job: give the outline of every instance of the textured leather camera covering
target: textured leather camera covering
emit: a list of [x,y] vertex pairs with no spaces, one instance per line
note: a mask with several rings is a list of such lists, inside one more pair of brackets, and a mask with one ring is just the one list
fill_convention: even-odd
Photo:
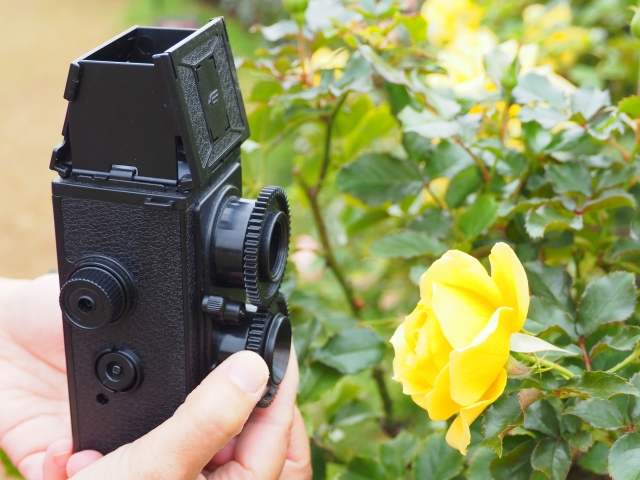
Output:
[[[138,303],[132,315],[99,330],[87,331],[65,325],[67,348],[71,349],[72,363],[68,365],[76,388],[72,395],[72,417],[80,436],[77,448],[97,450],[106,453],[145,434],[171,416],[198,382],[198,372],[195,254],[192,212],[152,209],[136,205],[121,204],[78,198],[62,197],[62,216],[65,256],[72,263],[88,255],[103,254],[121,263],[133,277],[138,291]],[[136,391],[123,394],[111,393],[99,383],[94,370],[94,356],[98,350],[111,346],[129,348],[138,355],[143,365],[144,380]],[[109,400],[105,406],[96,400],[98,394],[106,395]]]

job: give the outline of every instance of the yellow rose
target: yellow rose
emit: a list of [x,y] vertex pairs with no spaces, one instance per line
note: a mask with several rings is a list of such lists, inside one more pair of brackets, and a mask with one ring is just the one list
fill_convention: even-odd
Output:
[[428,412],[431,420],[445,420],[458,413],[446,436],[448,444],[465,454],[470,441],[470,424],[493,402],[503,393],[507,379],[506,364],[510,354],[511,334],[522,337],[519,333],[526,319],[529,305],[529,290],[525,271],[512,249],[504,243],[496,243],[490,256],[491,277],[477,259],[457,250],[449,251],[436,261],[422,277],[420,283],[421,299],[416,308],[397,329],[391,340],[395,350],[394,367],[394,379],[403,384],[403,391]]

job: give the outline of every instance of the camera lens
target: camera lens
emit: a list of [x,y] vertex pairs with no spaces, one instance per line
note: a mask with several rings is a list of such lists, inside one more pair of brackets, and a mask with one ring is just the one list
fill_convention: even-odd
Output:
[[288,253],[289,235],[289,207],[286,194],[281,187],[265,187],[255,201],[231,196],[224,201],[213,217],[214,224],[211,233],[209,254],[212,261],[212,281],[219,286],[245,288],[248,301],[257,307],[269,307],[275,298],[284,274]]
[[273,318],[270,324],[268,332],[265,339],[264,352],[264,358],[269,368],[271,375],[271,382],[275,385],[279,385],[284,377],[289,360],[291,346],[292,332],[290,321],[288,317],[281,314],[277,314]]

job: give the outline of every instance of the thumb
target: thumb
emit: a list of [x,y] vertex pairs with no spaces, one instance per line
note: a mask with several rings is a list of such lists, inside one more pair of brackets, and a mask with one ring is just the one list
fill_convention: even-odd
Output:
[[141,480],[151,478],[158,480],[191,480],[197,477],[215,453],[240,432],[264,391],[269,375],[268,369],[262,358],[253,352],[241,351],[231,356],[210,374],[205,379],[187,398],[170,419],[133,443],[123,446],[94,463],[74,476],[72,480],[109,479],[120,479]]

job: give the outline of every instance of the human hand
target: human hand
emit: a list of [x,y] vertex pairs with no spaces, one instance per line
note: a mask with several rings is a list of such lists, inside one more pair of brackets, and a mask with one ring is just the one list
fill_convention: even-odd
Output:
[[71,445],[61,317],[57,301],[58,287],[56,276],[46,276],[32,282],[0,280],[0,445],[28,480],[91,479],[193,479],[197,478],[220,479],[307,479],[311,477],[309,446],[301,416],[295,405],[298,376],[296,359],[292,354],[286,376],[272,405],[267,409],[257,409],[251,413],[264,388],[268,375],[266,366],[260,357],[250,352],[241,352],[233,356],[208,376],[169,420],[142,438],[103,457],[98,452],[84,451],[72,455]]
[[71,436],[65,359],[62,328],[62,318],[58,303],[59,284],[57,275],[47,275],[31,281],[0,279],[0,446],[27,480],[38,480],[42,478],[42,467],[46,448],[57,439]]

